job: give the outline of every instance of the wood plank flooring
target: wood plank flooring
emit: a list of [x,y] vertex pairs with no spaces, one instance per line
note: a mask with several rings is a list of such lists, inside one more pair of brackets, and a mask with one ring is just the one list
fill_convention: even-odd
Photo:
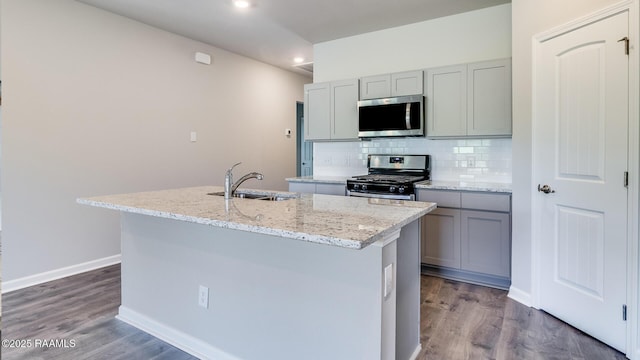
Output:
[[[422,276],[421,341],[423,349],[419,356],[419,360],[498,359],[592,359],[596,360],[625,359],[623,355],[547,314],[527,307],[507,298],[505,291],[431,277]],[[141,359],[191,360],[195,358],[168,344],[114,318],[120,303],[120,266],[116,265],[2,295],[2,340],[67,339],[68,348],[36,347],[18,349],[2,346],[2,360],[26,359],[30,360],[71,359]]]
[[423,349],[418,359],[535,359],[546,360],[557,359],[586,360],[627,359],[624,355],[548,314],[525,306],[508,298],[506,291],[427,276],[422,276],[421,291],[421,341]]

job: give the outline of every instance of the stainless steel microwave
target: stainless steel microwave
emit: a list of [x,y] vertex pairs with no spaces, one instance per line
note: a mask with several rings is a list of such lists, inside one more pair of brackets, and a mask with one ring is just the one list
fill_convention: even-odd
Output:
[[358,117],[359,129],[358,136],[362,138],[375,137],[425,136],[424,115],[424,97],[421,95],[408,96],[376,99],[358,101]]

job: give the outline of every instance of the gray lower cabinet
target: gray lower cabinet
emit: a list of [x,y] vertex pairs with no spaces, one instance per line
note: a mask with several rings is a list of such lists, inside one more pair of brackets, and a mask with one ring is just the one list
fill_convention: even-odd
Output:
[[310,193],[332,195],[337,195],[344,196],[346,193],[346,185],[342,184],[307,182],[297,182],[289,181],[289,192]]
[[432,201],[438,203],[438,208],[424,217],[422,221],[422,248],[421,253],[423,268],[429,274],[501,288],[508,288],[510,284],[511,232],[510,194],[418,189],[417,197],[419,201]]
[[453,268],[460,268],[461,264],[461,219],[460,210],[444,208],[438,208],[427,215],[423,219],[421,230],[422,232],[422,262],[429,264]]
[[460,215],[461,231],[461,259],[460,268],[466,270],[503,277],[510,277],[510,217],[508,213],[498,213],[483,211],[478,211],[462,210]]

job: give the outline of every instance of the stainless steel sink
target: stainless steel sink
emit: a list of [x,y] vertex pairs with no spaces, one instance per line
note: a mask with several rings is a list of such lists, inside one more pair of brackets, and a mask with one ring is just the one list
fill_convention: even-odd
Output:
[[[281,201],[293,199],[300,197],[295,193],[288,193],[266,192],[256,192],[236,191],[232,197],[239,198],[250,199],[270,201]],[[214,192],[210,193],[207,193],[207,195],[220,196],[224,196],[224,192]]]

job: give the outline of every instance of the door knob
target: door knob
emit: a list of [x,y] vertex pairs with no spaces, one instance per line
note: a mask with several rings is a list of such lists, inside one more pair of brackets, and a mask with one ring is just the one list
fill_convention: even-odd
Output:
[[555,193],[555,190],[552,190],[549,185],[545,185],[547,184],[541,186],[539,183],[537,188],[538,192],[542,192],[546,194],[553,193]]

